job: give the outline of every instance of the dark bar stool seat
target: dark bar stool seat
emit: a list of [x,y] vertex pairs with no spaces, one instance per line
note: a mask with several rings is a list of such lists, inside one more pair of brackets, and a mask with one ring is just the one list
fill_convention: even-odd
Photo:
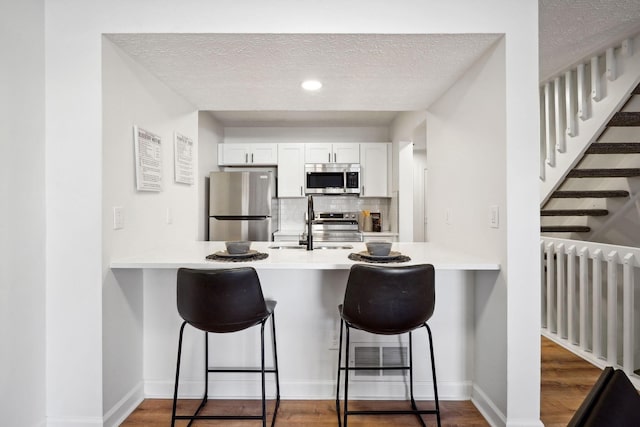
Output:
[[606,367],[568,424],[567,427],[635,427],[640,426],[640,396],[623,370]]
[[[391,267],[376,265],[355,264],[351,268],[346,287],[344,302],[339,308],[341,318],[337,381],[336,406],[339,427],[341,426],[340,387],[340,373],[345,370],[344,411],[344,427],[347,427],[348,415],[379,415],[414,414],[425,427],[421,414],[436,414],[437,426],[441,426],[433,347],[431,331],[427,323],[435,309],[435,288],[434,267],[429,264],[411,266]],[[348,410],[348,394],[349,372],[355,370],[405,370],[409,371],[411,410],[379,410],[353,411]],[[381,367],[349,367],[350,328],[357,329],[375,334],[394,335],[409,333],[409,364],[405,366]],[[424,326],[427,331],[429,342],[435,402],[435,410],[418,410],[414,397],[413,381],[412,331]],[[341,366],[343,343],[343,330],[346,326],[345,359],[345,367]]]
[[[235,420],[262,420],[262,426],[266,427],[267,418],[265,376],[266,372],[275,374],[276,395],[275,407],[271,425],[274,426],[280,400],[274,310],[277,302],[264,299],[258,275],[253,267],[215,270],[199,270],[182,268],[177,271],[177,306],[179,314],[184,320],[180,328],[171,427],[175,425],[175,420],[190,420],[188,427],[195,420],[210,420],[214,419]],[[213,372],[223,372],[228,373],[249,372],[261,374],[262,396],[262,415],[198,415],[208,401],[208,374]],[[193,415],[176,415],[182,343],[184,328],[188,324],[204,332],[205,344],[205,387],[203,399]],[[261,332],[261,368],[245,368],[233,369],[208,367],[208,333],[227,333],[241,331],[260,324]],[[271,317],[274,368],[265,369],[265,348],[264,331],[266,322]]]

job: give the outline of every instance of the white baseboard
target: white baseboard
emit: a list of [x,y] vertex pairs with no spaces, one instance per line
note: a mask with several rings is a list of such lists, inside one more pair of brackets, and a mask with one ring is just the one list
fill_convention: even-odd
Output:
[[47,417],[47,427],[103,427],[103,421],[102,417]]
[[103,425],[106,427],[117,427],[129,416],[144,399],[144,384],[141,382],[131,390],[110,409],[105,414],[103,418]]
[[[408,385],[399,381],[349,381],[350,398],[357,399],[368,399],[401,400],[407,397]],[[308,381],[304,382],[280,382],[281,399],[298,400],[328,400],[335,399],[336,385],[334,381]],[[223,399],[253,399],[260,398],[260,380],[238,380],[217,380],[209,384],[209,397]],[[472,382],[438,382],[439,399],[444,400],[471,400]],[[174,386],[173,381],[146,381],[144,385],[144,397],[149,398],[173,398]],[[179,398],[201,398],[204,388],[204,383],[200,381],[180,381]],[[414,382],[414,392],[416,400],[433,400],[434,396],[432,382]],[[266,384],[267,398],[272,399],[275,394],[275,383],[272,379]],[[344,391],[343,385],[340,392]]]
[[539,420],[533,420],[525,419],[521,420],[515,419],[517,420],[509,420],[507,424],[507,427],[544,427],[544,424]]
[[471,400],[472,402],[492,427],[506,427],[506,417],[486,394],[481,389],[474,385]]

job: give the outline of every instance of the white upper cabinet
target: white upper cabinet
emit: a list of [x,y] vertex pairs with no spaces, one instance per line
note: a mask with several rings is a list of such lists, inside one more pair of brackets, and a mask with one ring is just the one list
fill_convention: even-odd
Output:
[[305,152],[305,144],[301,143],[279,143],[278,146],[278,197],[304,197],[304,174]]
[[253,144],[247,143],[224,143],[218,145],[218,165],[239,165],[248,166],[252,165],[269,166],[273,166],[277,164],[277,148],[278,144],[274,143],[257,143]]
[[360,158],[359,143],[305,143],[305,163],[360,163]]
[[360,148],[361,177],[360,181],[361,187],[360,197],[389,197],[389,177],[391,170],[391,143],[361,143]]

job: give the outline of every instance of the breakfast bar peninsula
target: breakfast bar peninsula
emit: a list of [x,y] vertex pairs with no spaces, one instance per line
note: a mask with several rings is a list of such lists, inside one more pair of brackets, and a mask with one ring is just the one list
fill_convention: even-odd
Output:
[[[210,260],[206,256],[225,250],[224,242],[186,242],[182,245],[168,247],[131,257],[110,260],[111,271],[124,293],[130,294],[132,311],[136,307],[142,341],[139,358],[142,365],[142,383],[144,398],[167,398],[172,397],[178,333],[181,321],[176,308],[176,272],[180,267],[214,269],[252,266],[257,270],[265,298],[277,300],[275,313],[282,399],[332,399],[335,395],[339,323],[338,306],[342,301],[350,267],[356,262],[348,256],[365,251],[365,243],[345,243],[317,244],[314,250],[290,247],[273,242],[252,242],[251,250],[269,255],[258,261]],[[475,371],[491,369],[491,361],[475,360],[475,321],[479,311],[483,313],[482,301],[476,301],[475,287],[494,283],[501,270],[498,262],[425,243],[394,243],[391,250],[411,259],[405,262],[380,264],[389,267],[425,263],[433,264],[436,272],[436,311],[429,323],[433,332],[439,393],[442,400],[467,400],[472,398]],[[225,366],[257,366],[259,362],[259,327],[232,336],[211,334],[210,340],[215,356],[210,355],[210,363]],[[352,336],[351,363],[394,363],[394,358],[407,357],[408,337],[370,335],[356,331]],[[350,383],[350,393],[355,398],[404,398],[409,378],[374,370],[359,372]],[[202,369],[204,345],[200,332],[192,329],[186,331],[181,374],[181,396],[195,398],[201,395],[203,387]],[[259,381],[254,377],[238,376],[213,377],[209,391],[210,397],[251,398],[259,396]],[[415,375],[415,392],[418,399],[433,399],[429,361],[422,354],[428,351],[424,331],[414,332]]]

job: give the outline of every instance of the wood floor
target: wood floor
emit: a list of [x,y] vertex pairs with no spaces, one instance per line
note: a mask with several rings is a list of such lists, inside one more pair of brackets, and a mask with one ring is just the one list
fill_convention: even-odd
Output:
[[[543,337],[541,341],[542,354],[541,418],[546,427],[565,426],[600,374],[600,369],[588,363],[547,339]],[[276,427],[332,427],[337,426],[334,401],[302,401],[282,400],[276,422]],[[170,424],[172,400],[160,399],[147,399],[126,419],[122,426],[127,427],[164,427]],[[470,401],[441,401],[442,426],[488,426],[488,424]],[[354,427],[414,427],[420,425],[414,416],[355,416],[349,418],[349,426]],[[214,411],[232,412],[244,414],[255,414],[259,412],[259,404],[255,401],[239,401],[219,400],[208,404],[215,407]],[[250,421],[198,421],[193,426],[216,426],[235,427],[258,426],[260,422]],[[404,402],[357,402],[349,405],[351,409],[363,409],[374,404],[376,409],[383,407],[391,409],[403,408]],[[198,404],[191,401],[180,401],[178,408],[179,413],[188,412]],[[428,425],[435,425],[435,416],[424,416]],[[419,406],[429,410],[431,402],[419,402]],[[176,426],[186,426],[187,422],[178,422]]]

